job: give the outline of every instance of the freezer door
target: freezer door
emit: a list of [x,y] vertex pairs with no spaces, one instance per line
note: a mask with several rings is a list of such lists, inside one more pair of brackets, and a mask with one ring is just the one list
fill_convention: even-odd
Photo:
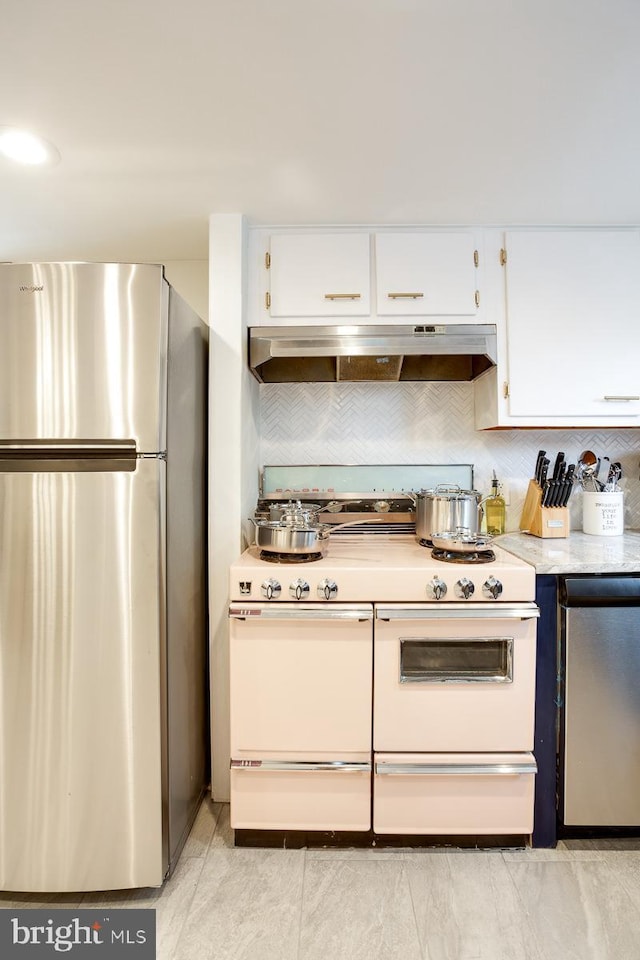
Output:
[[51,263],[47,264],[0,264],[0,440],[131,438],[141,452],[165,450],[165,418],[168,286],[158,265]]
[[161,665],[164,624],[163,504],[165,481],[165,462],[140,459],[135,470],[0,471],[0,889],[23,891],[83,891],[159,885],[163,878],[161,767]]

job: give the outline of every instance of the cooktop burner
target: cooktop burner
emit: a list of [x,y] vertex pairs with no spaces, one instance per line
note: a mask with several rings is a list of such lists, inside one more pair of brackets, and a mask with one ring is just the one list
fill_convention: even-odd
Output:
[[460,552],[438,548],[434,548],[431,554],[434,559],[451,563],[478,564],[489,563],[495,561],[495,553],[491,550],[467,552]]
[[316,561],[322,559],[322,553],[318,552],[306,553],[296,553],[298,554],[264,551],[260,551],[259,558],[262,560],[274,563],[290,564],[305,563]]

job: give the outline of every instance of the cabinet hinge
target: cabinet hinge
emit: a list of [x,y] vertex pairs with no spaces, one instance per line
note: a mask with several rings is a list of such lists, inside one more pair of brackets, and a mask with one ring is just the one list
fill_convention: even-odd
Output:
[[476,290],[474,300],[475,298],[475,303],[476,307],[480,307],[480,294],[478,290]]
[[474,262],[474,266],[477,268],[479,265],[479,254],[478,250],[474,250],[474,254],[473,256]]
[[499,257],[499,261],[502,266],[505,266],[507,262],[507,253],[506,249],[502,248],[501,248]]
[[509,396],[509,386],[508,382],[504,382],[503,387],[503,395],[506,400]]
[[265,254],[265,267],[268,271],[271,265],[271,256],[269,251],[268,250]]
[[265,307],[268,311],[269,310],[271,306],[271,296],[269,292],[265,292]]

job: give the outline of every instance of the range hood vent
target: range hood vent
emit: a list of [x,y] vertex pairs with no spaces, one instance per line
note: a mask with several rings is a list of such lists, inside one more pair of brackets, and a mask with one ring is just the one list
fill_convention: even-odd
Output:
[[471,381],[497,363],[496,325],[419,325],[391,325],[255,327],[249,329],[249,363],[253,374],[262,383],[361,381]]

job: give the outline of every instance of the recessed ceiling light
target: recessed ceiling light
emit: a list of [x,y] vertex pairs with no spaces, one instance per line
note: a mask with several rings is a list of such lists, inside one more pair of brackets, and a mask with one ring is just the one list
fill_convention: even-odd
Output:
[[60,159],[59,151],[50,143],[38,136],[25,130],[3,126],[0,129],[0,154],[16,162],[29,165],[56,164]]

